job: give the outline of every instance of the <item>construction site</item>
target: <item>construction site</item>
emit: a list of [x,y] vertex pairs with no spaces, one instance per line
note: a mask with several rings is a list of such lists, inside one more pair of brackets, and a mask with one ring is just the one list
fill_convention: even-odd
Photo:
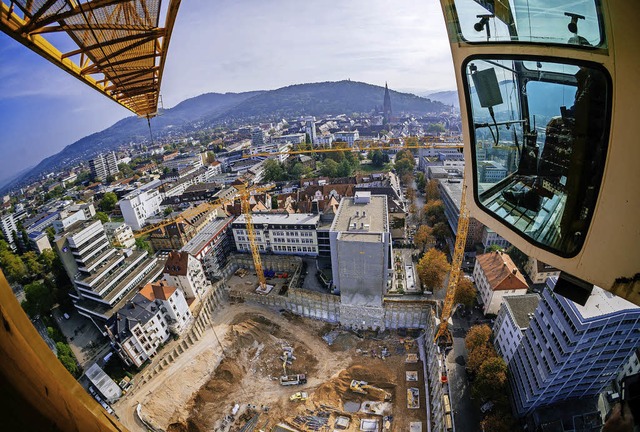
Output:
[[254,305],[232,304],[217,315],[201,340],[152,380],[136,388],[119,401],[115,408],[122,422],[132,430],[141,430],[140,418],[152,429],[175,432],[200,431],[321,431],[325,430],[364,431],[426,430],[425,390],[423,368],[414,339],[408,336],[400,337],[394,332],[360,334],[341,329],[334,325]]

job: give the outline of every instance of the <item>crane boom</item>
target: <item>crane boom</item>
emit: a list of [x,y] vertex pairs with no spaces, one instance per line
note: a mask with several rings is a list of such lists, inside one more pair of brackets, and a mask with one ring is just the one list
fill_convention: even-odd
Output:
[[448,321],[450,317],[455,299],[455,294],[458,283],[461,270],[461,266],[464,254],[469,223],[469,217],[466,206],[466,186],[463,181],[459,216],[454,250],[444,304],[441,311],[440,322],[435,337],[435,342],[446,345],[451,345],[452,341],[452,336],[448,328]]

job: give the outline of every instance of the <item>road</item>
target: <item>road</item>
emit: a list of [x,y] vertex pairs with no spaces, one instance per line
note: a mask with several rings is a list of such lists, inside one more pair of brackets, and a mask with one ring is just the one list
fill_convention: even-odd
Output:
[[446,360],[448,372],[451,403],[454,411],[454,419],[456,432],[477,432],[480,428],[480,423],[481,417],[479,409],[475,401],[471,399],[471,385],[467,379],[465,369],[467,354],[464,338],[473,320],[477,318],[482,318],[479,312],[475,312],[470,316],[463,318],[456,314],[452,317],[453,321],[453,330],[454,344],[453,349],[448,354]]

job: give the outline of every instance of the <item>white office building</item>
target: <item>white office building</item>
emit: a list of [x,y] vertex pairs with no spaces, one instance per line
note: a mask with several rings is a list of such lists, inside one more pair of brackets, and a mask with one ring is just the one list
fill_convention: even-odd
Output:
[[358,130],[354,130],[356,131],[342,131],[334,133],[334,137],[335,141],[342,141],[347,143],[349,147],[353,146],[355,141],[356,141],[360,138]]
[[493,328],[494,336],[494,345],[498,353],[508,365],[522,339],[524,331],[529,327],[529,322],[538,306],[540,299],[539,295],[535,294],[527,294],[525,295],[509,296],[505,297],[497,317]]
[[148,219],[160,213],[160,205],[163,198],[157,188],[161,183],[157,181],[148,184],[124,196],[118,203],[126,224],[130,226],[134,230],[140,230],[146,224]]

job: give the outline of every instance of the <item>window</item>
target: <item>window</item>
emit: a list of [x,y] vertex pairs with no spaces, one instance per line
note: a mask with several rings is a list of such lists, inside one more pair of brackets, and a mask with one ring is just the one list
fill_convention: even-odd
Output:
[[466,62],[465,73],[472,117],[474,181],[477,203],[497,219],[508,225],[511,229],[539,246],[565,257],[577,255],[587,234],[597,199],[604,168],[608,142],[611,92],[609,75],[597,65],[543,62],[535,58],[522,59],[476,58]]
[[598,0],[578,0],[567,3],[558,2],[553,0],[507,0],[495,8],[493,1],[473,0],[455,0],[455,24],[458,38],[470,42],[525,42],[569,45],[586,48],[606,46],[601,16],[598,12],[600,5]]

